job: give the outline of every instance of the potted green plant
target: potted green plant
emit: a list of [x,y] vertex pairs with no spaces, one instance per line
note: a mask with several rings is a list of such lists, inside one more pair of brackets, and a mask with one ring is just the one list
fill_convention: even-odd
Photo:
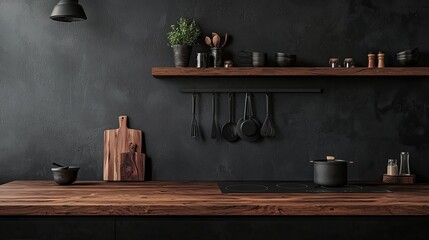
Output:
[[175,65],[177,67],[188,67],[190,57],[192,49],[192,47],[197,41],[201,31],[194,20],[187,19],[180,17],[176,24],[171,26],[171,31],[167,34],[168,38],[168,45],[173,48]]

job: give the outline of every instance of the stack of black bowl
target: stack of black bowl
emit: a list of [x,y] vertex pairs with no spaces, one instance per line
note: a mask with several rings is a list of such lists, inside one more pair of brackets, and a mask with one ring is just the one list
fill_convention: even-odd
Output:
[[252,52],[252,59],[253,67],[265,67],[266,65],[267,59],[267,55],[266,53],[256,52]]
[[418,63],[419,55],[419,49],[417,48],[412,49],[414,50],[407,50],[397,53],[397,63],[403,66],[414,66]]
[[295,65],[297,59],[296,55],[286,54],[288,53],[281,53],[279,52],[275,54],[276,62],[279,67],[291,67]]
[[240,51],[238,54],[237,65],[241,67],[253,67],[253,65],[252,52]]

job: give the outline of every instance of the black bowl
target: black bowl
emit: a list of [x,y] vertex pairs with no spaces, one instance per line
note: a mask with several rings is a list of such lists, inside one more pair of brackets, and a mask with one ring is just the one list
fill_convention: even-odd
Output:
[[418,59],[414,58],[397,58],[397,61],[399,65],[406,66],[414,66],[418,63]]
[[66,167],[52,168],[53,177],[55,182],[60,185],[69,185],[75,182],[77,178],[78,172],[80,168],[79,167],[69,166],[71,167]]

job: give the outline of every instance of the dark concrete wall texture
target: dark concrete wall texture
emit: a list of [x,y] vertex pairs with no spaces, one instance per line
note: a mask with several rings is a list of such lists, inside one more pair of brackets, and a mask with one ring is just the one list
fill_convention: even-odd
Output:
[[[0,0],[0,182],[30,179],[51,179],[50,161],[81,166],[80,180],[101,180],[103,171],[103,130],[118,128],[118,115],[129,115],[129,127],[144,130],[147,153],[151,160],[151,180],[312,180],[313,168],[309,160],[322,158],[328,154],[356,162],[348,168],[351,180],[379,180],[385,171],[388,158],[398,158],[401,151],[410,151],[412,172],[417,174],[420,181],[429,181],[429,82],[427,78],[370,78],[356,77],[334,78],[194,78],[156,79],[150,75],[153,66],[173,66],[173,52],[167,45],[166,34],[180,16],[196,19],[205,36],[212,31],[231,34],[233,39],[226,51],[235,57],[240,50],[267,52],[272,66],[275,51],[298,54],[298,66],[327,66],[329,57],[353,57],[358,66],[366,66],[368,51],[386,51],[388,65],[392,66],[395,52],[419,46],[422,57],[419,66],[429,65],[429,6],[429,2],[424,0],[318,0],[296,1],[290,0],[252,1],[164,0],[151,1],[131,0],[81,0],[89,20],[75,23],[63,23],[50,20],[49,15],[58,0]],[[201,94],[198,100],[198,120],[205,138],[197,140],[190,137],[191,113],[191,95],[178,92],[183,88],[323,88],[324,94],[277,94],[273,95],[274,117],[277,137],[252,143],[242,141],[231,143],[209,139],[211,121],[211,95]],[[265,95],[254,94],[254,105],[257,118],[262,121],[265,113]],[[219,102],[219,123],[227,122],[227,95],[221,95]],[[242,115],[244,95],[236,94],[236,118]],[[208,51],[202,40],[194,51]],[[195,56],[190,63],[195,67]]]

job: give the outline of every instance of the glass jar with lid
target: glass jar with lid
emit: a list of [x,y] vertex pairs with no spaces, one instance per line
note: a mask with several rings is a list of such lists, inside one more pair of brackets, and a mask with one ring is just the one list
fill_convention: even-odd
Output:
[[398,169],[397,160],[395,159],[388,159],[387,171],[387,175],[393,176],[397,176],[398,174]]
[[344,67],[349,68],[355,67],[355,64],[353,58],[345,58],[344,61]]
[[330,67],[333,68],[337,68],[341,67],[341,64],[338,58],[330,58],[329,63]]

